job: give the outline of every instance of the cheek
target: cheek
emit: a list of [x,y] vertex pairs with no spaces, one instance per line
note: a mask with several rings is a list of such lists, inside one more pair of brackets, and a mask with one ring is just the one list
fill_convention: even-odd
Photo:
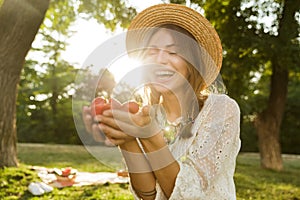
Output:
[[178,73],[179,73],[186,78],[188,78],[189,74],[188,65],[185,61],[181,59],[177,59],[176,62],[174,59],[174,66],[176,66],[176,69]]
[[144,58],[143,59],[141,63],[147,65],[147,64],[151,64],[156,63],[156,61],[154,57],[153,56],[151,57],[152,56],[148,56]]

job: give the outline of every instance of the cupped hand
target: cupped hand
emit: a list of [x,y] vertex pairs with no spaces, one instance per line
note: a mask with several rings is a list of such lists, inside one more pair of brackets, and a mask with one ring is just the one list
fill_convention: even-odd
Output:
[[104,111],[102,115],[96,116],[96,119],[100,122],[99,126],[106,135],[112,141],[116,142],[118,144],[129,141],[135,138],[149,138],[159,133],[161,129],[156,119],[155,115],[155,111],[156,107],[154,106],[144,106],[139,113],[134,114],[124,111],[117,109],[113,109]]

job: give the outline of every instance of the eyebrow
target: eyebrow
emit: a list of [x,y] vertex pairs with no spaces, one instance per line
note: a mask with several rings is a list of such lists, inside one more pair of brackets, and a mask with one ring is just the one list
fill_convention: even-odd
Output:
[[[165,48],[178,47],[175,43],[173,44],[169,44],[165,46]],[[155,45],[151,45],[148,47],[157,48],[159,47]]]

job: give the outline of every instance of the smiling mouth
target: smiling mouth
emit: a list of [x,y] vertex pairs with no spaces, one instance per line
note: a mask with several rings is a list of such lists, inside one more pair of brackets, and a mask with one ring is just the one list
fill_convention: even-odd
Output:
[[155,74],[157,78],[162,79],[167,79],[172,77],[173,75],[174,77],[175,72],[167,70],[159,70],[161,71],[156,71]]

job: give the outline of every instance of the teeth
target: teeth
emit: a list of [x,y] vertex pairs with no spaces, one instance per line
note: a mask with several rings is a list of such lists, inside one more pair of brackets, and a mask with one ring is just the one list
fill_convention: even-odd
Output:
[[174,75],[174,72],[170,71],[157,71],[154,73],[158,76],[170,76]]

